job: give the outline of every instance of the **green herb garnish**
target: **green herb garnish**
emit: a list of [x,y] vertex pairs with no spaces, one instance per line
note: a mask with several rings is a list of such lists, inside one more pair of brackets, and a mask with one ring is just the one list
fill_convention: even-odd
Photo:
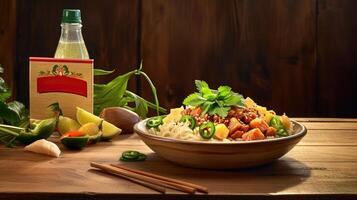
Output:
[[[111,81],[105,84],[94,84],[94,112],[97,116],[105,107],[113,107],[115,106],[124,107],[135,112],[142,118],[146,118],[148,112],[148,108],[156,109],[157,115],[161,113],[166,113],[165,109],[159,106],[159,103],[155,86],[154,85],[147,74],[142,71],[142,62],[139,68],[117,77]],[[146,79],[150,86],[154,97],[155,103],[150,102],[132,92],[127,89],[127,84],[130,78],[135,75],[138,76],[142,76]],[[100,69],[94,69],[94,75],[106,75],[111,73],[114,71],[108,71]],[[134,104],[134,106],[130,105]]]
[[[21,102],[15,101],[7,102],[8,100],[11,96],[11,91],[7,85],[2,77],[0,77],[0,124],[5,123],[11,125],[17,126],[21,126],[27,122],[29,118],[27,109],[25,107]],[[0,64],[0,73],[3,73],[3,69]]]
[[221,86],[216,90],[211,90],[208,85],[205,81],[197,80],[195,82],[198,92],[192,94],[188,96],[184,99],[183,104],[187,106],[201,107],[202,111],[202,115],[207,113],[210,115],[218,115],[224,118],[228,115],[228,112],[231,108],[231,106],[244,106],[244,100],[243,96],[239,94],[232,91],[230,87],[226,86]]

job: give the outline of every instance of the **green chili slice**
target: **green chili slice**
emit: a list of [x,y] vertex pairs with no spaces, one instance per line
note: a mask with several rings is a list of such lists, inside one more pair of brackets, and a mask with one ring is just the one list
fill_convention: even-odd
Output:
[[163,123],[163,118],[162,116],[158,116],[156,117],[150,118],[147,122],[146,124],[147,128],[156,128]]
[[130,151],[125,151],[123,152],[121,157],[120,160],[123,161],[131,162],[136,161],[142,161],[146,160],[147,156],[144,154],[137,151],[136,151],[128,150]]
[[289,135],[288,133],[285,129],[281,121],[278,116],[275,116],[271,118],[270,122],[270,126],[274,127],[277,131],[277,135],[280,137],[285,137]]
[[204,123],[200,125],[199,130],[199,132],[202,138],[207,139],[209,139],[213,137],[215,133],[215,127],[214,123],[209,121],[209,122]]
[[196,121],[194,117],[190,115],[185,115],[181,117],[180,122],[185,122],[183,123],[189,122],[189,128],[193,130],[196,126]]

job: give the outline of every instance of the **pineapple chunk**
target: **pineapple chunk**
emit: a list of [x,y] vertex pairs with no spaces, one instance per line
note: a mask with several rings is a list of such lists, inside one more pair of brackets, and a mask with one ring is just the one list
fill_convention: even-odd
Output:
[[181,119],[182,115],[183,114],[181,114],[184,109],[183,107],[179,107],[181,108],[176,108],[170,109],[170,111],[169,115],[168,115],[163,119],[163,123],[166,124],[172,122],[177,122]]
[[229,130],[226,126],[225,124],[218,124],[217,126],[216,124],[215,130],[216,128],[215,134],[215,138],[220,139],[218,140],[222,140],[228,137],[229,131]]
[[255,107],[257,104],[249,97],[248,96],[245,100],[245,106],[248,108]]

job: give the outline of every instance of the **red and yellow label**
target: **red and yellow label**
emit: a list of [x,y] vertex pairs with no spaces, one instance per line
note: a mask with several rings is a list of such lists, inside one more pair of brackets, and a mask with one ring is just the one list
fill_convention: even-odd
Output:
[[89,111],[93,111],[93,60],[64,59],[50,58],[40,58],[30,57],[30,113],[32,118],[39,118],[39,119],[48,117],[50,113],[48,111],[47,106],[58,101],[65,115],[70,117],[75,118],[76,107],[78,106]]

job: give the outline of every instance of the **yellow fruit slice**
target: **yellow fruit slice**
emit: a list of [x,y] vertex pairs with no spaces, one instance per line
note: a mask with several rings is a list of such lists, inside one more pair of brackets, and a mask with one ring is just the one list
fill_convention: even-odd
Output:
[[107,140],[109,140],[113,138],[117,135],[121,133],[122,131],[121,129],[112,124],[93,114],[81,108],[77,107],[77,114],[76,112],[77,121],[82,125],[89,123],[94,123],[99,126],[102,121],[102,139]]
[[76,118],[80,125],[83,125],[91,122],[97,124],[95,125],[99,126],[102,120],[101,118],[83,109],[79,107],[77,107]]
[[184,109],[182,108],[184,107],[179,107],[181,108],[176,108],[170,109],[170,111],[169,115],[168,115],[163,119],[163,123],[166,124],[172,122],[177,122],[181,119],[182,115],[183,114],[181,114]]
[[89,123],[87,123],[81,126],[78,130],[80,132],[85,134],[86,135],[94,135],[98,134],[100,130],[99,129],[98,125],[94,124],[96,123],[91,122]]
[[80,127],[80,126],[77,121],[74,120],[68,117],[59,116],[57,127],[58,128],[58,132],[62,135],[68,132],[75,131],[77,131]]
[[102,139],[105,140],[109,140],[113,138],[122,132],[122,130],[114,125],[106,121],[103,121],[102,126]]

